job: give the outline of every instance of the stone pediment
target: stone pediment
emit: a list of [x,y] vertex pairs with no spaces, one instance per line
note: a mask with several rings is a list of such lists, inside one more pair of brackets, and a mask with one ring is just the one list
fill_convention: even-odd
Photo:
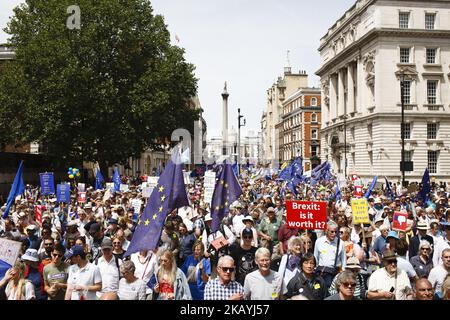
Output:
[[399,79],[401,79],[404,74],[404,80],[417,80],[418,74],[417,70],[416,70],[415,66],[411,66],[407,65],[409,66],[401,66],[395,73],[396,77]]

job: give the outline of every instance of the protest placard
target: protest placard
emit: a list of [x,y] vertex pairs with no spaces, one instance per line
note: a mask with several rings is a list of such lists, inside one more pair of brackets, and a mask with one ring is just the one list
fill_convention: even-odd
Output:
[[85,203],[86,201],[86,192],[78,192],[78,202],[81,203]]
[[352,198],[351,203],[353,218],[353,223],[356,224],[366,223],[370,223],[370,221],[368,211],[368,207],[367,200],[364,198],[360,199],[353,199]]
[[133,208],[134,208],[134,213],[139,213],[141,209],[142,201],[139,199],[133,199],[131,203]]
[[54,174],[51,172],[48,172],[44,173],[40,173],[40,179],[41,191],[42,195],[44,195],[55,194],[54,179]]
[[326,202],[297,201],[286,201],[286,211],[287,209],[286,223],[288,228],[316,229],[325,230],[326,226],[327,215]]
[[57,184],[57,202],[62,203],[70,203],[70,184],[68,183],[63,183],[61,184]]
[[215,184],[216,174],[213,170],[209,170],[205,172],[204,181],[204,201],[207,203],[211,204],[212,198],[214,192]]
[[12,266],[15,262],[19,254],[21,247],[21,242],[14,241],[3,238],[0,238],[0,260],[1,260],[7,263]]
[[129,185],[127,184],[120,184],[120,192],[125,192],[129,191]]
[[353,196],[358,198],[362,197],[363,189],[363,187],[361,186],[354,186],[354,191]]
[[152,192],[152,188],[148,187],[144,187],[142,190],[142,196],[146,198],[149,198]]
[[83,183],[78,183],[78,191],[81,192],[85,192],[86,190],[85,184]]
[[394,212],[392,228],[392,230],[401,231],[406,231],[407,226],[407,222],[408,214],[405,212]]

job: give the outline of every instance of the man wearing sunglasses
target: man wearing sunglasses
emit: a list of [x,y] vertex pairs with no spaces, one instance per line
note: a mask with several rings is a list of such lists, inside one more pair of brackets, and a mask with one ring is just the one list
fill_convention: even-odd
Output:
[[234,259],[230,256],[223,256],[219,259],[217,269],[218,277],[208,282],[206,285],[204,293],[204,300],[242,300],[244,291],[242,285],[236,281],[232,281],[232,275],[235,270],[235,266]]
[[382,259],[384,267],[377,270],[370,276],[368,283],[368,299],[373,300],[404,300],[413,298],[412,291],[409,278],[405,271],[402,270],[397,267],[397,256],[395,252],[391,250],[384,250]]
[[66,290],[67,286],[68,272],[69,265],[63,262],[63,258],[65,251],[65,247],[58,243],[54,247],[51,253],[52,262],[44,267],[43,274],[45,289],[48,295],[48,300],[64,300]]

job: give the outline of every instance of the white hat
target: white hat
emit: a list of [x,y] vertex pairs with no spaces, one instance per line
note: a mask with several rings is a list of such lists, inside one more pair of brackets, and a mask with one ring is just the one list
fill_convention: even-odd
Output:
[[92,207],[91,203],[86,203],[88,204],[84,205],[84,209],[92,209]]
[[24,212],[22,211],[18,214],[19,218],[27,217],[26,216],[28,215]]
[[383,222],[384,221],[384,217],[383,219],[380,215],[377,219],[376,218],[374,223],[376,224],[378,222]]
[[67,223],[67,227],[76,226],[78,225],[76,220],[71,220]]
[[32,224],[31,224],[27,226],[26,229],[27,230],[36,230],[37,229],[36,225]]
[[212,218],[210,213],[209,213],[205,216],[204,221],[204,222],[211,221],[212,221]]
[[242,220],[242,222],[249,221],[254,222],[254,219],[249,215],[247,216],[245,216]]
[[416,227],[419,230],[428,230],[429,228],[427,223],[425,222],[427,221],[419,221]]
[[36,249],[27,249],[24,254],[25,255],[22,255],[21,259],[24,260],[36,262],[40,261],[39,260],[39,258],[38,253]]
[[376,198],[374,201],[375,204],[381,204],[381,199],[380,198]]

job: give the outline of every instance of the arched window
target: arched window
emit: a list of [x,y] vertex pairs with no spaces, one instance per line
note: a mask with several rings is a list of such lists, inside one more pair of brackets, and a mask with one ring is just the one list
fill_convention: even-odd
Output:
[[317,106],[317,98],[313,97],[312,99],[311,97],[311,106]]
[[311,114],[311,122],[315,123],[316,121],[317,123],[317,115],[318,114],[315,113]]

